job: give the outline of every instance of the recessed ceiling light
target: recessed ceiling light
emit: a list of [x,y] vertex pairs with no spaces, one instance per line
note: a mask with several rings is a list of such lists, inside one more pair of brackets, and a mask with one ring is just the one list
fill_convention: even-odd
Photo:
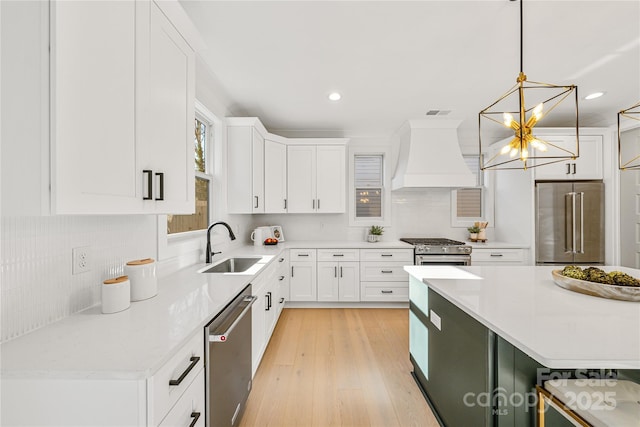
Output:
[[337,101],[341,99],[341,94],[337,92],[334,92],[329,94],[328,98],[333,101]]
[[598,98],[604,95],[604,92],[594,92],[584,97],[585,100],[590,100]]

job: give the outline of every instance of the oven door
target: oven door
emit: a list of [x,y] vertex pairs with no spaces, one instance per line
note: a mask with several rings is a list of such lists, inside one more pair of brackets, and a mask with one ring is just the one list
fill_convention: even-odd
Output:
[[467,254],[435,255],[415,255],[415,265],[451,265],[466,266],[471,265],[471,256]]

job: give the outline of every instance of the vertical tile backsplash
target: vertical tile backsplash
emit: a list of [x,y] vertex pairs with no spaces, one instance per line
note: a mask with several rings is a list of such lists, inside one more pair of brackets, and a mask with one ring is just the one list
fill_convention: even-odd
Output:
[[[92,306],[100,302],[100,285],[104,279],[122,274],[124,263],[132,259],[156,256],[156,217],[151,215],[131,216],[61,216],[39,217],[14,217],[2,218],[1,239],[1,268],[0,273],[1,307],[0,340],[3,342]],[[91,271],[72,275],[72,248],[90,246]]]

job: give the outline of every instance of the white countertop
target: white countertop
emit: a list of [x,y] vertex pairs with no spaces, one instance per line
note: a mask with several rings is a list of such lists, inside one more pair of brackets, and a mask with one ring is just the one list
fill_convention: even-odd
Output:
[[[158,294],[150,299],[131,303],[130,308],[119,313],[102,314],[99,304],[62,320],[2,344],[0,350],[2,358],[1,371],[3,378],[128,379],[142,379],[154,374],[195,332],[203,333],[202,328],[236,296],[255,277],[256,267],[252,267],[247,274],[204,274],[196,272],[206,264],[198,264],[181,270],[158,281]],[[228,256],[258,255],[263,256],[259,263],[263,266],[274,260],[284,247],[278,246],[243,247],[217,257],[222,260]]]
[[202,333],[202,328],[236,296],[257,274],[283,250],[289,248],[365,248],[380,249],[401,248],[412,249],[411,245],[397,241],[376,243],[335,241],[291,241],[272,246],[243,246],[227,253],[214,256],[212,264],[227,257],[250,256],[263,256],[262,260],[244,273],[226,274],[203,274],[197,272],[207,266],[203,263],[187,267],[158,280],[158,295],[144,301],[132,302],[130,308],[119,313],[102,314],[100,304],[0,345],[1,362],[0,371],[3,378],[29,378],[144,379],[156,372],[195,333]]
[[[640,303],[612,300],[575,293],[555,285],[550,272],[559,266],[489,266],[463,267],[441,266],[406,266],[405,270],[474,318],[544,366],[557,369],[607,368],[616,369],[640,369]],[[604,266],[605,271],[619,270],[640,278],[640,270],[618,267]]]
[[465,243],[466,244],[474,248],[474,249],[478,248],[479,249],[483,248],[490,249],[527,249],[531,247],[528,244],[510,243],[498,241],[476,242],[472,242],[467,240]]

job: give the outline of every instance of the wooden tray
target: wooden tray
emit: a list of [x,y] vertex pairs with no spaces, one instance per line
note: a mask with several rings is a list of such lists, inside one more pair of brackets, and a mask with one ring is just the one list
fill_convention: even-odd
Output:
[[581,280],[568,277],[562,275],[560,270],[553,270],[552,273],[554,283],[559,286],[572,291],[588,295],[611,299],[640,302],[640,287],[625,286],[611,285]]

